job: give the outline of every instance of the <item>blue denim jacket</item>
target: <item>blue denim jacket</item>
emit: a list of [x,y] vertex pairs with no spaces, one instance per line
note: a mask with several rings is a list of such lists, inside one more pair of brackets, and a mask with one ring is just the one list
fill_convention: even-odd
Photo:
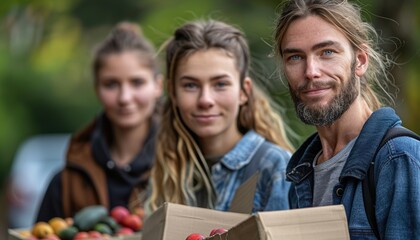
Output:
[[[242,138],[231,151],[226,154],[221,161],[212,166],[212,180],[217,193],[216,209],[225,211],[230,208],[230,204],[237,189],[241,183],[241,177],[245,169],[245,166],[249,164],[253,156],[265,140],[262,136],[251,130],[242,137]],[[288,194],[290,183],[285,180],[286,167],[291,155],[288,151],[284,150],[278,146],[270,143],[270,147],[263,155],[259,165],[259,169],[260,175],[257,183],[257,187],[254,199],[254,205],[253,212],[260,211],[289,209]]]
[[[420,239],[420,142],[410,137],[398,137],[387,142],[379,151],[376,157],[374,171],[376,187],[376,217],[378,225],[378,229],[382,239]],[[362,191],[362,181],[366,175],[368,167],[375,152],[387,130],[401,124],[401,120],[391,108],[381,108],[373,113],[364,126],[356,142],[340,175],[339,183],[332,192],[334,204],[343,204],[346,212],[351,239],[376,239],[367,219],[364,206]],[[314,134],[302,145],[292,157],[287,168],[287,179],[293,182],[290,196],[292,208],[312,207],[313,189],[313,173],[312,162],[315,156],[321,149],[321,144],[318,134]]]

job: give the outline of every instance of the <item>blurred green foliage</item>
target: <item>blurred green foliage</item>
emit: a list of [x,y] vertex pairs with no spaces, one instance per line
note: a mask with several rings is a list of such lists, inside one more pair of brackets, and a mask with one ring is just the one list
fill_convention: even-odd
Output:
[[[280,106],[284,118],[295,134],[290,133],[296,146],[314,130],[297,120],[284,83],[280,82],[275,59],[270,58],[272,38],[277,9],[281,0],[183,0],[179,1],[161,0],[84,0],[34,0],[2,0],[0,6],[0,168],[3,172],[8,167],[19,145],[24,139],[36,134],[74,132],[85,124],[101,110],[94,94],[90,69],[91,53],[96,43],[102,40],[113,26],[122,19],[140,23],[144,33],[159,47],[171,34],[176,27],[188,20],[199,18],[214,18],[234,24],[244,31],[249,41],[254,61],[253,66],[253,77],[259,79]],[[385,38],[397,37],[391,41],[397,45],[384,45],[389,51],[393,51],[400,65],[393,70],[397,86],[401,89],[396,102],[396,110],[401,115],[406,126],[419,133],[420,112],[418,107],[420,84],[420,58],[420,2],[370,0],[363,3],[364,8],[372,14],[366,14]]]

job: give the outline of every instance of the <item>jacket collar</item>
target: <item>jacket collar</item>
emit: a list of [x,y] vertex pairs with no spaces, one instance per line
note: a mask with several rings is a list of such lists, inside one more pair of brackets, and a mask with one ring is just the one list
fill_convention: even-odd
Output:
[[[101,166],[102,169],[108,169],[107,162],[111,160],[108,144],[106,140],[110,132],[110,125],[109,121],[104,113],[101,113],[86,127],[72,137],[67,154],[67,166],[73,168],[85,171],[89,171],[88,165]],[[142,149],[135,157],[130,165],[131,171],[127,173],[121,170],[115,169],[113,171],[118,173],[125,181],[134,184],[138,183],[142,184],[148,181],[148,172],[152,166],[154,158],[155,145],[155,141],[158,127],[157,122],[153,120],[151,123],[149,131]],[[88,151],[82,151],[82,149],[88,149]],[[139,180],[138,176],[142,176]]]
[[[359,135],[344,167],[339,180],[342,181],[348,177],[352,177],[363,180],[369,167],[369,165],[383,137],[386,133],[388,129],[393,127],[401,122],[400,119],[392,108],[386,107],[373,112],[364,125]],[[315,133],[306,140],[293,155],[287,167],[286,171],[288,180],[298,184],[300,182],[313,172],[312,162],[316,155],[322,148],[321,142],[318,133]]]
[[265,139],[254,131],[253,130],[249,130],[234,147],[234,148],[225,155],[221,161],[221,163],[231,170],[237,170],[243,167],[249,163],[260,145],[264,142]]
[[389,129],[401,123],[400,119],[392,108],[385,107],[387,108],[382,108],[372,113],[370,117],[364,125],[359,135],[344,167],[339,180],[342,181],[348,177],[353,177],[359,179],[364,179],[370,164],[383,138],[388,130]]
[[317,132],[309,137],[298,149],[292,156],[286,169],[287,180],[297,183],[306,178],[313,171],[312,164],[313,160],[317,154],[322,148],[321,142]]

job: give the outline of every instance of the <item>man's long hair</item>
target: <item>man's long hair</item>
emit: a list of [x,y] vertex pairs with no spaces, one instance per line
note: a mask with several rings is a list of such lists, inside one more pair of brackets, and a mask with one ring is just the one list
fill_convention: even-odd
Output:
[[393,104],[393,97],[389,94],[388,86],[394,86],[394,85],[388,70],[393,63],[379,48],[379,37],[376,31],[371,24],[362,20],[360,7],[345,0],[290,0],[285,2],[277,21],[275,33],[275,52],[278,56],[282,55],[281,43],[288,28],[293,21],[309,16],[317,16],[336,27],[340,31],[344,34],[351,44],[354,50],[359,49],[368,53],[369,65],[365,74],[360,78],[361,90],[361,95],[371,109],[376,110],[384,104]]

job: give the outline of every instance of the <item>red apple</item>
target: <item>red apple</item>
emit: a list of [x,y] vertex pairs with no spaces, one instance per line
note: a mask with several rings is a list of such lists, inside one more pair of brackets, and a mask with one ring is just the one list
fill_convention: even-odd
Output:
[[205,236],[201,234],[195,233],[193,233],[188,236],[187,237],[185,240],[204,240],[205,238]]
[[210,233],[210,237],[211,236],[218,234],[221,234],[227,232],[227,230],[223,228],[215,228],[217,229],[213,229]]
[[131,229],[134,231],[138,231],[142,228],[143,224],[143,222],[139,216],[132,214],[129,215],[123,218],[121,223],[122,225]]
[[129,210],[125,207],[121,206],[117,206],[113,208],[110,213],[111,217],[114,218],[117,223],[121,223],[124,218],[130,214]]
[[102,234],[100,232],[96,231],[92,230],[94,231],[89,231],[88,234],[89,234],[89,238],[98,239],[102,238]]
[[52,235],[49,235],[45,238],[41,239],[44,240],[60,240],[60,238],[54,234],[50,234]]
[[133,230],[131,228],[125,227],[120,228],[117,232],[117,234],[118,236],[123,235],[131,235],[133,234]]
[[89,234],[86,232],[78,232],[73,239],[74,240],[87,239],[89,238]]

